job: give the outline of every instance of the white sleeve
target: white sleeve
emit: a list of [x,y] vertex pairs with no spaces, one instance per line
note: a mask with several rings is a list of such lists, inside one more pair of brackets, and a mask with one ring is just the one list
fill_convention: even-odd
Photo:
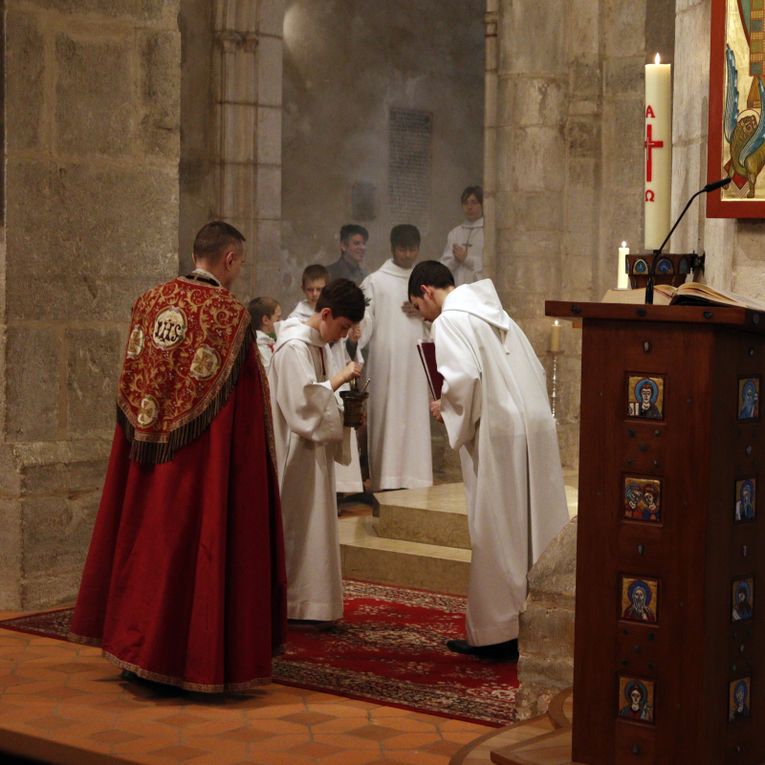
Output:
[[375,318],[375,306],[373,282],[370,275],[361,282],[361,288],[368,302],[365,308],[364,318],[361,323],[361,336],[358,345],[359,349],[366,347],[370,341],[374,332]]
[[433,324],[433,334],[436,346],[436,361],[439,371],[445,380],[441,392],[441,412],[452,449],[458,449],[473,440],[477,423],[481,418],[481,367],[470,343],[458,326],[442,315]]
[[308,347],[299,342],[293,343],[289,342],[277,351],[272,360],[274,375],[270,378],[275,384],[274,396],[278,406],[290,430],[300,437],[313,442],[322,443],[341,440],[343,436],[342,413],[329,381],[318,382]]
[[460,264],[454,256],[452,250],[454,242],[454,228],[447,236],[447,240],[440,262],[447,266],[453,272]]
[[473,440],[477,424],[480,420],[482,395],[481,386],[481,370],[479,362],[467,339],[457,326],[442,314],[433,324],[433,334],[435,343],[437,367],[444,380],[441,396],[441,411],[451,447],[457,449]]

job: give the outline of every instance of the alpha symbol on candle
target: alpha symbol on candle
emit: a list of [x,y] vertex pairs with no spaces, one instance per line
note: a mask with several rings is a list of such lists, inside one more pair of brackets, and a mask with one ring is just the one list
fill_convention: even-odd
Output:
[[651,105],[648,105],[646,110],[646,114],[645,115],[646,119],[653,118],[656,116]]
[[652,135],[652,124],[646,125],[647,136],[643,146],[646,148],[646,181],[652,181],[652,152],[654,148],[661,148],[665,145],[663,141],[654,141]]

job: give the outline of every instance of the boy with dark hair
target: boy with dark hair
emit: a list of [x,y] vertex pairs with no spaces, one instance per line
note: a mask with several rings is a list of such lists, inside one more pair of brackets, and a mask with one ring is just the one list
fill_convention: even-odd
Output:
[[413,268],[408,285],[409,298],[424,319],[431,321],[438,368],[444,379],[440,400],[431,403],[432,415],[445,423],[450,445],[459,451],[468,504],[468,521],[472,550],[466,621],[467,640],[448,640],[447,645],[453,652],[517,659],[518,617],[525,600],[527,571],[568,520],[568,515],[555,424],[549,408],[544,371],[526,336],[502,308],[493,283],[487,279],[455,288],[451,271],[442,263],[427,260]]
[[352,325],[363,319],[366,299],[360,289],[348,279],[338,279],[326,285],[317,301],[316,310],[308,320],[289,319],[280,325],[276,347],[269,371],[277,460],[284,527],[288,590],[287,614],[290,619],[329,622],[340,619],[343,610],[334,462],[349,462],[350,428],[344,428],[342,408],[335,395],[336,389],[360,375],[360,365],[351,361],[332,375],[326,345],[344,338]]
[[248,309],[251,315],[252,325],[256,332],[256,340],[258,348],[265,370],[269,367],[274,348],[276,335],[275,324],[281,320],[281,308],[279,303],[271,297],[264,296],[252,299],[248,305]]
[[427,487],[432,485],[432,470],[430,426],[427,408],[429,396],[426,378],[420,362],[416,345],[427,333],[422,320],[407,299],[407,282],[413,265],[419,254],[420,236],[418,229],[409,224],[393,226],[390,235],[392,257],[362,282],[362,288],[370,301],[362,328],[361,347],[370,343],[366,370],[370,379],[377,382],[369,402],[367,423],[369,464],[372,490]]
[[366,271],[360,266],[364,257],[369,236],[367,229],[362,226],[354,224],[346,224],[341,228],[339,237],[340,255],[339,259],[327,267],[330,279],[345,278],[349,279],[359,285],[367,275]]
[[301,285],[305,298],[298,303],[289,315],[289,318],[309,319],[316,309],[317,301],[322,290],[329,280],[328,272],[326,267],[320,264],[311,264],[304,269],[302,276]]
[[460,199],[464,215],[464,221],[449,232],[441,260],[453,273],[456,286],[477,281],[482,279],[484,238],[483,193],[480,186],[468,186],[463,190]]

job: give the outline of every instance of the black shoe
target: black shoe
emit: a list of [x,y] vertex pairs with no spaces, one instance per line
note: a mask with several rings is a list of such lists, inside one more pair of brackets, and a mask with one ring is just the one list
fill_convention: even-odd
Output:
[[464,640],[456,639],[446,640],[446,645],[448,649],[456,653],[475,656],[481,658],[510,661],[517,661],[519,656],[517,639],[515,639],[501,643],[481,646],[472,646]]

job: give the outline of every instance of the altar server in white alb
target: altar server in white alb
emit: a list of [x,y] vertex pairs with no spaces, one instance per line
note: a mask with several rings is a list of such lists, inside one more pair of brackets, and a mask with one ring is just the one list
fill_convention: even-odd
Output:
[[308,320],[289,319],[281,323],[268,375],[270,387],[283,522],[288,589],[287,614],[289,619],[329,623],[342,617],[343,605],[334,465],[335,460],[348,463],[351,429],[343,427],[343,412],[334,391],[360,374],[360,366],[353,361],[332,375],[326,349],[327,343],[340,340],[354,324],[362,320],[365,307],[364,295],[351,280],[339,279],[326,286],[319,297],[315,311]]
[[432,485],[432,467],[427,380],[420,361],[416,343],[428,334],[422,319],[407,298],[407,282],[413,265],[419,255],[420,235],[416,227],[408,223],[394,226],[390,235],[392,257],[363,281],[361,286],[369,302],[362,328],[361,346],[370,345],[365,372],[370,382],[367,421],[369,471],[373,490],[428,487]]
[[549,406],[544,371],[526,336],[502,308],[493,283],[488,279],[455,288],[451,272],[442,263],[427,260],[413,268],[408,287],[410,298],[424,319],[431,320],[438,369],[444,379],[441,398],[430,406],[434,416],[444,421],[451,447],[459,450],[468,503],[468,520],[472,551],[466,619],[467,640],[449,640],[446,645],[455,652],[517,659],[519,615],[527,593],[527,571],[569,519],[555,427]]
[[482,204],[483,193],[481,186],[467,186],[460,195],[465,220],[449,232],[441,262],[451,270],[457,286],[477,281],[483,278],[484,221]]

